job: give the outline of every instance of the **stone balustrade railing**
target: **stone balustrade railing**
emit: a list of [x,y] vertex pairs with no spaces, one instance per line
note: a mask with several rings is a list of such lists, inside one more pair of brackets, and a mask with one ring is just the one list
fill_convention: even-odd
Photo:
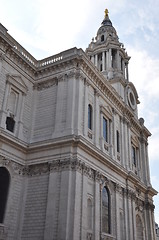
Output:
[[12,44],[13,49],[30,63],[35,67],[42,67],[50,65],[62,60],[72,55],[73,55],[79,51],[80,51],[80,49],[74,48],[67,50],[55,55],[49,57],[38,61],[26,50],[11,36],[7,33],[6,34],[8,39]]
[[37,68],[41,67],[40,68],[50,65],[74,55],[75,54],[80,54],[82,50],[83,49],[77,49],[76,47],[62,52],[60,53],[49,57],[41,60],[37,60],[26,50],[9,34],[8,35],[8,31],[1,23],[0,25],[0,32],[2,35],[0,36],[4,36],[5,40],[7,39],[7,41],[11,46],[13,51],[22,57],[30,63],[33,67]]

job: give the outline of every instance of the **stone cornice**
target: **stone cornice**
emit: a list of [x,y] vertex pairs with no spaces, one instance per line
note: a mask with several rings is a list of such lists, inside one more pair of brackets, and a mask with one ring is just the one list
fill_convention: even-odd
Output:
[[[113,87],[111,85],[98,70],[94,65],[88,58],[82,49],[73,48],[60,53],[42,60],[38,61],[29,53],[7,33],[5,35],[0,32],[0,36],[2,40],[1,43],[2,50],[5,55],[5,59],[9,59],[22,69],[22,71],[29,71],[32,77],[36,80],[42,75],[43,77],[49,75],[50,80],[53,73],[59,75],[58,67],[61,71],[66,72],[66,69],[70,69],[67,67],[70,66],[75,69],[72,72],[72,74],[76,78],[80,77],[80,73],[82,75],[82,79],[88,78],[90,83],[94,89],[101,92],[105,98],[106,97],[123,115],[123,111],[128,117],[132,119],[133,115],[130,109],[126,107],[124,103]],[[53,82],[51,81],[46,83],[37,83],[37,89],[48,88],[46,87],[52,86]],[[132,120],[133,124],[136,123]],[[140,125],[134,125],[138,127]],[[144,133],[147,133],[146,129]],[[71,72],[69,70],[69,75]]]

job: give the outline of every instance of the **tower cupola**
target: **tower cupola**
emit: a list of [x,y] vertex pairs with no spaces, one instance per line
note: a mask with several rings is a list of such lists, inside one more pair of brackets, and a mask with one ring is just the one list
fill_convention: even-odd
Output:
[[124,80],[124,81],[128,81],[128,62],[130,58],[127,54],[126,52],[123,44],[119,42],[119,39],[116,31],[114,27],[113,26],[108,14],[108,9],[106,9],[104,18],[97,32],[95,39],[93,38],[86,51],[87,54],[91,60],[95,65],[98,69],[98,70],[102,72],[106,79],[109,80],[116,78],[120,78]]

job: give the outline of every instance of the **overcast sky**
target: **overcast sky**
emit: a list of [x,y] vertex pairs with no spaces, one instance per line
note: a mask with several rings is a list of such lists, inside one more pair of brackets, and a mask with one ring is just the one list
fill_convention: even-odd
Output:
[[[154,188],[159,192],[159,101],[159,13],[159,0],[77,0],[29,0],[25,1],[19,0],[0,0],[1,11],[0,16],[0,22],[8,29],[8,33],[12,36],[37,59],[41,59],[53,55],[69,48],[75,47],[86,49],[92,38],[96,36],[96,33],[104,17],[104,12],[105,8],[109,8],[109,16],[118,34],[120,42],[124,43],[126,50],[131,58],[129,64],[129,77],[136,87],[139,96],[140,104],[138,107],[139,111],[139,118],[142,117],[145,119],[145,125],[153,135],[149,139],[149,154],[151,177],[151,181]],[[159,195],[153,199],[156,206],[155,213],[156,222],[159,223]]]

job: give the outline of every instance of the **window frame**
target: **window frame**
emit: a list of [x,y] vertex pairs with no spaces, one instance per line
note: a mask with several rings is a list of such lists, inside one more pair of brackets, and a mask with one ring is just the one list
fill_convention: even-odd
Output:
[[91,104],[88,104],[88,129],[91,130],[93,129],[93,108]]
[[[101,229],[103,234],[111,234],[111,201],[110,192],[107,186],[105,186],[102,188],[101,195]],[[103,204],[103,192],[104,188],[106,190],[108,201],[107,205],[108,205],[107,209],[105,209],[107,212],[105,216],[106,219],[107,217],[107,223],[106,221],[107,226],[106,227],[105,225],[106,229],[103,228],[103,220],[104,216],[103,213],[104,209]]]
[[[0,179],[4,181],[0,181],[0,208],[1,209],[0,212],[0,224],[3,224],[5,216],[6,208],[8,199],[10,184],[11,179],[9,171],[4,167],[2,165],[0,168],[1,175],[0,173]],[[7,189],[4,190],[4,185],[6,185]],[[2,176],[3,173],[6,176],[4,177]],[[3,189],[5,192],[2,194]],[[1,170],[4,171],[2,174]],[[4,178],[5,178],[6,181],[5,183]],[[2,187],[1,185],[2,182]]]
[[116,131],[116,150],[119,155],[120,153],[120,133],[117,129]]

